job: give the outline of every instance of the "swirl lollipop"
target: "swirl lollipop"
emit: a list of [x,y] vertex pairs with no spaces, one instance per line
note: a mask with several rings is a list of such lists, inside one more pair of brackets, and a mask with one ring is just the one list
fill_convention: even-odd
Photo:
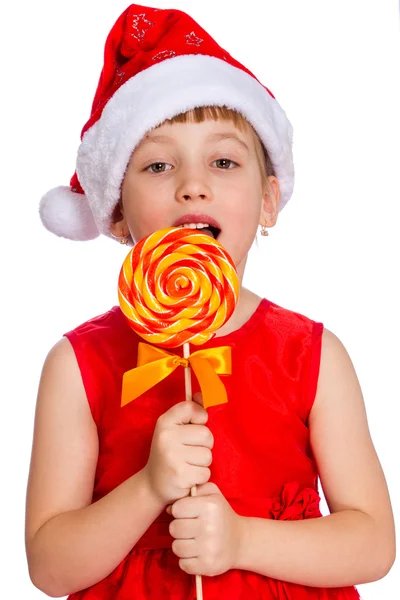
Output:
[[195,344],[202,344],[210,339],[214,334],[231,316],[238,298],[239,284],[234,264],[222,245],[212,238],[195,230],[178,228],[158,231],[141,240],[131,251],[125,259],[119,278],[119,300],[121,309],[134,331],[149,342],[161,347],[176,347],[188,342]]
[[[189,342],[199,345],[209,340],[215,333],[232,315],[238,299],[239,283],[233,261],[223,247],[213,238],[195,230],[178,228],[160,230],[141,240],[128,254],[120,271],[118,293],[121,309],[133,330],[148,342],[163,347],[169,348],[183,345],[183,358],[139,342],[138,353],[138,367],[124,374],[121,405],[126,404],[170,374],[178,366],[184,366],[186,400],[193,400],[189,364],[198,378],[203,394],[204,408],[227,401],[225,389],[217,374],[231,374],[230,347],[201,350],[190,355]],[[196,576],[197,600],[203,600],[201,576]],[[191,490],[191,496],[196,495],[196,485]]]

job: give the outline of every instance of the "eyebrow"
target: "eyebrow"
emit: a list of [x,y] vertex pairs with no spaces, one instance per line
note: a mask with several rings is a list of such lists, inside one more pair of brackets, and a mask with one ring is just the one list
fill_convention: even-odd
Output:
[[[235,134],[227,132],[225,133],[220,133],[214,134],[208,139],[211,141],[217,142],[231,139],[237,142],[249,153],[249,148],[245,142]],[[160,135],[152,135],[144,138],[141,143],[142,147],[149,143],[154,143],[169,144],[173,143],[173,139],[168,136]]]
[[235,134],[233,133],[220,133],[212,135],[210,139],[217,142],[226,140],[231,139],[237,142],[248,152],[249,152],[249,148],[245,142]]
[[167,136],[159,135],[155,135],[153,136],[147,136],[142,140],[140,145],[142,146],[149,143],[160,143],[169,144],[173,142],[172,138],[171,138]]

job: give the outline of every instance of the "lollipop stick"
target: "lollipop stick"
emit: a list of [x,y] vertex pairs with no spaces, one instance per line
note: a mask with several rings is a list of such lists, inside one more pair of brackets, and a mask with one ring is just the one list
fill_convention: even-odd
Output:
[[[192,395],[191,374],[191,370],[189,366],[184,369],[185,383],[185,388],[186,400],[188,401],[192,401]],[[183,346],[183,356],[186,360],[189,357],[190,353],[190,344],[188,343],[184,343]]]
[[[192,401],[192,393],[191,376],[191,372],[190,367],[184,367],[185,385],[185,389],[186,401]],[[200,575],[196,575],[196,592],[197,600],[203,600],[202,585],[202,579]],[[184,343],[183,348],[183,357],[187,359],[190,354],[190,350],[189,343]],[[191,497],[196,496],[196,486],[191,487]]]
[[[192,401],[192,392],[191,375],[191,371],[190,366],[184,368],[185,386],[185,391],[186,401]],[[190,347],[189,343],[184,343],[183,348],[183,357],[187,359],[190,354]],[[191,496],[196,496],[196,486],[191,487]]]

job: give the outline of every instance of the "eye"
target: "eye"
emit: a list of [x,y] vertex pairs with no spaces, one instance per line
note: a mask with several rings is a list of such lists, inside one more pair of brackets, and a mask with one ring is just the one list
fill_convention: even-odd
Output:
[[215,163],[218,168],[226,170],[230,170],[233,166],[239,166],[235,162],[229,159],[224,158],[220,158],[213,162],[213,164]]
[[170,170],[166,168],[172,166],[167,163],[162,162],[158,162],[150,165],[144,170],[146,171],[150,171],[153,173],[161,173]]

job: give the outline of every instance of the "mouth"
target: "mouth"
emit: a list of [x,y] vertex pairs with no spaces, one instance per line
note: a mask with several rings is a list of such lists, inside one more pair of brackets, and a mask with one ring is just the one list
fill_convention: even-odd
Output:
[[198,215],[193,214],[189,215],[186,215],[176,220],[173,225],[175,227],[194,229],[204,234],[217,239],[221,233],[221,228],[217,222],[211,217],[207,215]]

